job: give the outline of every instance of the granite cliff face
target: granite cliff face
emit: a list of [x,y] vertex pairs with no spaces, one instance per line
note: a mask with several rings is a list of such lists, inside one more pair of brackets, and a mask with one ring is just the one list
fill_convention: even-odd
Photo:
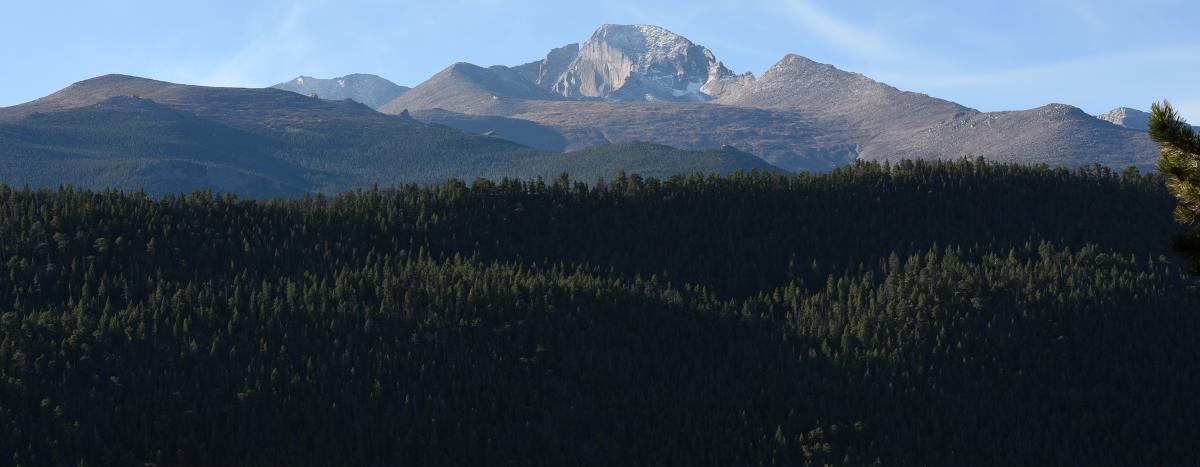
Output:
[[512,68],[535,85],[569,99],[623,101],[709,101],[753,80],[750,74],[737,75],[725,67],[710,50],[664,28],[650,25],[603,25],[583,45],[573,44],[554,49],[542,60]]
[[560,78],[579,55],[579,44],[575,43],[551,50],[543,60],[531,62],[513,68],[513,70],[520,74],[529,81],[547,90],[551,90]]
[[598,29],[582,47],[563,73],[556,79],[551,89],[556,93],[568,98],[597,98],[628,101],[653,100],[705,101],[717,96],[708,93],[715,91],[726,92],[726,86],[721,81],[735,81],[737,76],[716,59],[711,51],[661,27],[645,25],[604,25]]

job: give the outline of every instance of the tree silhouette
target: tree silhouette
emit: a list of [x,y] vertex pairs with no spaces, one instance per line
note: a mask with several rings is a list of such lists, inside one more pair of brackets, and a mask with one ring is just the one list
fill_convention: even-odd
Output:
[[[1150,127],[1150,136],[1160,145],[1160,159],[1157,167],[1166,177],[1169,190],[1178,202],[1174,212],[1175,220],[1184,225],[1194,225],[1200,215],[1200,138],[1192,128],[1167,101],[1152,104]],[[1200,231],[1195,230],[1191,233],[1179,235],[1176,239],[1176,248],[1189,258],[1198,273],[1200,273]]]

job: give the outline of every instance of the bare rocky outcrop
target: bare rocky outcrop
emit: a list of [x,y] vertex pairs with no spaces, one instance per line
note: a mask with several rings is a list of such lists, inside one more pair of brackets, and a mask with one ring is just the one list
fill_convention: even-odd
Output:
[[520,74],[529,81],[547,90],[552,90],[555,84],[579,54],[579,44],[574,43],[558,48],[552,49],[543,60],[531,62],[513,68],[513,70]]
[[[573,45],[552,51],[540,64],[535,82],[566,98],[632,101],[706,101],[721,96],[752,79],[750,75],[737,75],[725,67],[710,50],[664,28],[650,25],[603,25],[580,47]],[[529,64],[521,66],[534,68]]]

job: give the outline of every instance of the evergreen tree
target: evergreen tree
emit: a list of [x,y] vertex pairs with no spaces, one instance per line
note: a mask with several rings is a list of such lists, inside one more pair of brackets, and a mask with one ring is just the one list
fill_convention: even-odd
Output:
[[[1178,203],[1174,211],[1175,219],[1186,226],[1195,224],[1200,213],[1200,136],[1178,113],[1168,101],[1152,104],[1150,127],[1150,136],[1160,145],[1159,171],[1166,175],[1168,188]],[[1200,230],[1195,230],[1191,233],[1178,236],[1176,242],[1177,248],[1192,261],[1198,273],[1200,273]]]

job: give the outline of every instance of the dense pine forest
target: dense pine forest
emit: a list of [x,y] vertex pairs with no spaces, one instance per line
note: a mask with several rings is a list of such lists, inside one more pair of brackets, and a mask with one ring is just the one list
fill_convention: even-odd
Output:
[[1174,202],[1156,173],[957,162],[858,163],[826,174],[643,177],[623,174],[608,180],[450,181],[435,187],[405,186],[285,200],[252,200],[205,192],[159,197],[133,192],[0,188],[0,462],[23,466],[392,465],[1156,465],[1195,465],[1200,435],[1200,287],[1172,248]]

